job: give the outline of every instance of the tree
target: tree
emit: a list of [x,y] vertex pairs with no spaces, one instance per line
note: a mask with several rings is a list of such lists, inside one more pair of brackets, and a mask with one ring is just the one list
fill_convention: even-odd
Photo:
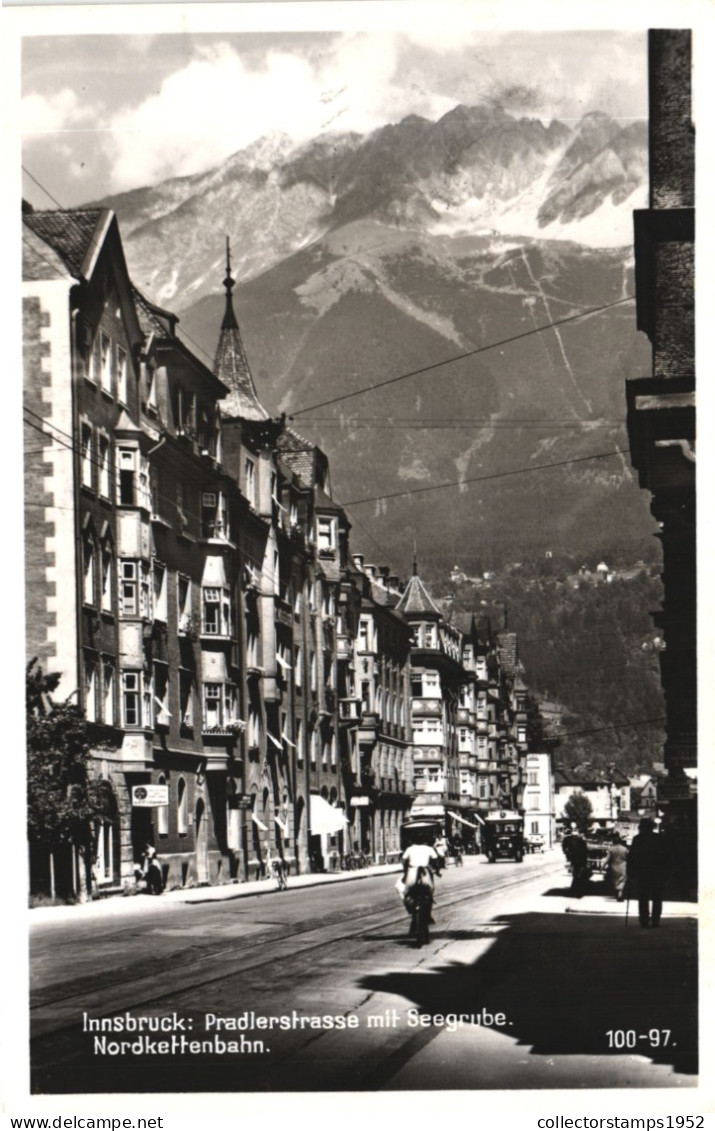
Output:
[[61,680],[58,673],[44,674],[34,658],[26,667],[27,806],[28,839],[31,845],[40,846],[51,855],[64,846],[77,852],[79,859],[79,900],[87,899],[88,879],[94,844],[94,820],[102,816],[104,809],[99,783],[88,776],[88,763],[91,745],[88,735],[88,725],[80,708],[69,700],[56,704],[51,697]]
[[574,792],[567,801],[564,807],[564,815],[567,820],[576,825],[578,832],[583,834],[587,833],[593,817],[593,811],[591,803],[589,799],[585,794],[578,792]]

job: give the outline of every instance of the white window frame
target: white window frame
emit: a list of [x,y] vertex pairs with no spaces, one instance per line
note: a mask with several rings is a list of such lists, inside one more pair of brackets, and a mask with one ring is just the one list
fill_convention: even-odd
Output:
[[105,724],[110,725],[114,725],[115,721],[115,683],[116,671],[114,661],[109,657],[103,657],[102,662],[102,717]]
[[152,570],[152,615],[154,620],[166,623],[168,615],[167,580],[168,571],[166,565],[162,562],[154,560]]
[[101,548],[101,559],[100,563],[101,577],[101,608],[103,612],[113,613],[113,601],[115,562],[113,547],[109,540],[105,538]]
[[80,429],[81,473],[81,486],[89,490],[94,490],[94,435],[91,423],[87,419],[82,419]]
[[99,342],[99,364],[100,388],[105,392],[111,395],[113,391],[112,370],[112,341],[108,334],[104,331],[100,329]]
[[126,350],[121,346],[117,344],[116,349],[117,396],[119,402],[126,405],[128,402],[128,355]]
[[101,431],[98,433],[97,450],[98,480],[98,492],[101,497],[105,499],[111,499],[111,443],[107,434]]
[[122,672],[122,726],[127,729],[140,728],[144,725],[143,709],[144,703],[144,679],[142,670],[128,670]]
[[84,654],[84,662],[85,718],[90,722],[96,722],[98,718],[97,683],[97,661],[94,657]]
[[97,559],[95,541],[90,531],[85,531],[82,541],[83,559],[83,604],[94,607],[96,603],[96,593]]

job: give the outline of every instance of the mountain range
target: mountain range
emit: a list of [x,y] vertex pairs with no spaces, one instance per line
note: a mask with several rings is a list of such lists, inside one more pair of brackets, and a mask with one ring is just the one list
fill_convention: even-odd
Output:
[[225,236],[230,234],[237,316],[260,398],[270,412],[287,412],[293,427],[330,456],[334,494],[349,506],[353,547],[405,574],[416,543],[420,558],[435,575],[458,563],[468,572],[551,557],[576,565],[604,557],[612,564],[656,558],[653,520],[630,467],[625,430],[624,381],[650,371],[650,348],[635,328],[631,211],[646,202],[647,138],[643,123],[624,126],[597,112],[572,125],[513,117],[497,106],[457,107],[435,122],[414,115],[368,134],[328,134],[300,146],[281,134],[262,139],[208,172],[172,180],[103,200],[118,213],[130,273],[149,298],[178,312],[190,345],[213,356],[222,314]]

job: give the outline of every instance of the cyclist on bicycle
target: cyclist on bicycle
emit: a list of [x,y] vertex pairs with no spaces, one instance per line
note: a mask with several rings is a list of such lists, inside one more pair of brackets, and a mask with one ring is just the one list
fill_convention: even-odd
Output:
[[413,915],[416,898],[420,895],[427,898],[429,905],[429,921],[431,921],[431,909],[434,893],[434,873],[441,874],[442,859],[432,845],[427,840],[411,844],[402,854],[404,894],[404,904],[409,914]]

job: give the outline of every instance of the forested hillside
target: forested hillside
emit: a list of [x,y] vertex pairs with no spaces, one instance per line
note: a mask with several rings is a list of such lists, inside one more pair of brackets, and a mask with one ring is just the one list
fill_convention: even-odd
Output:
[[519,569],[498,574],[485,583],[443,586],[444,608],[464,613],[474,609],[490,615],[493,628],[502,628],[506,617],[509,629],[518,632],[519,650],[528,686],[541,699],[549,733],[562,738],[554,759],[567,767],[590,761],[597,768],[612,762],[627,773],[650,770],[653,762],[662,760],[664,705],[659,672],[659,640],[648,613],[661,605],[661,583],[655,571],[643,569],[614,576],[611,582],[598,580],[592,573],[526,579]]

